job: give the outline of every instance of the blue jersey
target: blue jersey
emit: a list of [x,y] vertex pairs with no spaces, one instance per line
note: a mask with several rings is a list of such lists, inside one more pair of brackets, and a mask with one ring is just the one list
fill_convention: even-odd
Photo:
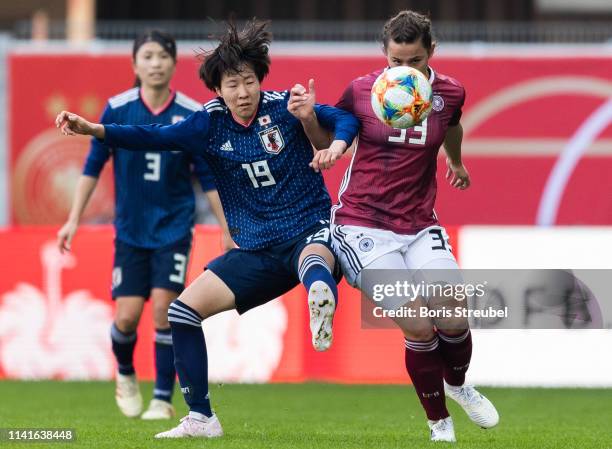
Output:
[[[257,115],[248,127],[236,122],[221,98],[208,102],[202,111],[196,112],[184,121],[171,126],[105,126],[105,143],[137,149],[142,141],[148,148],[181,150],[203,155],[211,168],[233,239],[243,249],[261,249],[290,239],[309,229],[323,219],[329,220],[331,202],[321,174],[316,172],[308,165],[313,157],[313,150],[300,122],[287,111],[288,92],[262,91]],[[335,132],[336,139],[342,139],[350,145],[358,131],[359,123],[350,113],[325,105],[315,105],[315,112],[321,125]]]
[[[83,172],[87,176],[97,177],[112,154],[115,186],[115,226],[117,239],[134,246],[146,248],[158,248],[180,240],[190,233],[194,223],[195,211],[195,202],[191,179],[192,167],[205,191],[215,189],[211,171],[201,156],[180,152],[161,151],[145,144],[139,146],[140,152],[129,151],[118,145],[106,145],[94,138]],[[200,104],[179,92],[174,95],[160,112],[154,114],[141,99],[139,88],[133,88],[110,99],[102,116],[102,123],[133,124],[154,124],[167,125],[180,121],[201,108]]]

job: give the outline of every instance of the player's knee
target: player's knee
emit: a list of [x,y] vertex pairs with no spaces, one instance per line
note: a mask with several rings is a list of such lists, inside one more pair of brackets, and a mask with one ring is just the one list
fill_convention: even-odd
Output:
[[452,308],[450,313],[452,313],[452,317],[439,317],[434,319],[435,327],[439,330],[444,334],[450,336],[454,336],[462,334],[469,328],[469,324],[467,319],[463,316],[457,313],[455,308]]
[[421,341],[429,341],[433,339],[435,335],[434,332],[433,327],[429,326],[428,327],[422,326],[421,327],[417,327],[409,329],[402,329],[404,335],[408,340],[420,342]]
[[447,321],[436,323],[437,330],[446,336],[453,337],[461,335],[465,333],[469,329],[469,324],[464,320],[458,320],[454,321],[450,320],[452,321]]
[[[184,324],[191,325],[200,325],[207,318],[201,314],[201,311],[197,311],[189,305],[182,301],[180,297],[171,302],[165,315],[166,317],[166,327],[180,326]],[[161,322],[160,324],[160,328],[164,328]]]
[[131,314],[127,313],[123,313],[118,315],[115,319],[115,325],[121,332],[126,333],[130,333],[136,331],[138,324],[139,320],[139,316],[135,316]]
[[177,294],[163,289],[153,289],[151,296],[153,321],[156,328],[159,329],[164,329],[169,327],[168,320],[168,313],[170,304],[176,299]]
[[153,314],[153,319],[154,325],[156,329],[164,329],[169,327],[168,316],[168,312],[169,306],[158,306],[154,307]]

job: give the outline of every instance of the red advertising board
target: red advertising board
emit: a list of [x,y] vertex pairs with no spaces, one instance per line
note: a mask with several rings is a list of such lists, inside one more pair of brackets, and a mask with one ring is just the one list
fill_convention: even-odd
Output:
[[[467,95],[462,122],[465,129],[464,158],[473,179],[473,186],[466,192],[454,191],[441,181],[436,211],[445,224],[535,224],[543,209],[552,209],[552,222],[562,224],[608,224],[612,218],[609,195],[612,164],[612,115],[602,108],[606,100],[612,97],[612,57],[546,57],[499,57],[467,54],[461,57],[435,56],[431,63],[435,70],[454,77],[464,84]],[[10,163],[12,202],[12,222],[18,224],[59,223],[64,220],[88,145],[86,139],[62,137],[53,127],[53,118],[60,109],[69,109],[91,119],[98,117],[107,98],[132,86],[133,77],[129,55],[53,54],[11,54],[10,59]],[[334,103],[351,79],[384,65],[383,57],[353,56],[274,56],[270,75],[263,86],[268,89],[287,89],[297,82],[304,84],[312,77],[316,80],[317,97],[320,102]],[[196,76],[197,64],[192,54],[180,56],[173,86],[202,102],[212,97]],[[107,168],[85,217],[88,222],[107,222],[112,215],[113,185]],[[344,161],[325,175],[329,188],[334,198],[348,160]],[[563,155],[569,155],[570,164],[559,164],[565,172],[553,179],[551,174]],[[552,197],[543,196],[548,188]]]
[[[110,293],[113,247],[113,231],[111,226],[85,226],[80,229],[73,243],[73,253],[61,255],[55,245],[56,226],[31,226],[0,230],[0,243],[7,263],[0,278],[0,378],[107,379],[112,377],[115,366],[110,347],[110,328],[114,311]],[[362,329],[360,295],[343,281],[339,289],[340,300],[334,324],[335,340],[329,352],[317,353],[312,349],[305,290],[300,285],[279,299],[240,316],[232,310],[204,321],[210,365],[211,380],[261,382],[296,382],[310,380],[381,383],[408,382],[403,365],[403,338],[400,331],[387,329]],[[199,226],[196,230],[188,277],[188,282],[194,279],[208,262],[220,253],[220,234],[216,227]],[[150,306],[146,305],[138,330],[135,363],[139,377],[150,380],[153,376],[153,330]],[[457,231],[449,228],[451,239],[456,242]]]

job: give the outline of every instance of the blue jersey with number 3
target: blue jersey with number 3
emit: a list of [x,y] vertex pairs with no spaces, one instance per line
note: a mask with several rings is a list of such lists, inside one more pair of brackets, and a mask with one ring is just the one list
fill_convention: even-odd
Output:
[[[261,249],[290,239],[309,229],[323,219],[329,219],[331,202],[321,174],[308,167],[313,157],[313,150],[300,122],[287,111],[288,92],[264,91],[261,95],[258,112],[248,127],[237,123],[220,97],[205,104],[204,109],[193,114],[184,121],[172,126],[105,126],[105,142],[111,145],[116,144],[132,149],[138,149],[138,141],[161,148],[181,150],[204,156],[212,171],[233,239],[243,249]],[[351,114],[329,106],[315,105],[315,111],[319,122],[326,128],[335,131],[336,139],[341,139],[350,144],[358,131],[358,122]]]
[[[139,152],[129,151],[118,145],[106,145],[96,139],[92,139],[91,148],[82,174],[97,178],[108,160],[112,155],[115,186],[115,217],[116,239],[134,246],[146,248],[158,248],[183,239],[190,233],[194,223],[195,203],[191,180],[192,170],[197,175],[204,190],[215,189],[210,169],[202,157],[181,152],[167,152],[152,148],[143,143]],[[172,96],[167,105],[155,114],[143,102],[138,88],[133,88],[110,99],[102,116],[102,123],[137,124],[157,123],[163,125],[177,123],[201,108],[200,104],[179,92]]]

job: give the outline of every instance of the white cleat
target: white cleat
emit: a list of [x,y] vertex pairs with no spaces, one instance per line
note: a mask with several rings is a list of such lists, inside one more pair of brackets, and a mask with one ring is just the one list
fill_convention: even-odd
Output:
[[175,416],[175,410],[173,406],[169,402],[153,398],[150,403],[148,409],[142,414],[141,419],[146,420],[157,420],[170,419]]
[[205,421],[194,418],[188,415],[181,419],[179,425],[167,431],[156,434],[155,437],[159,439],[164,438],[213,438],[223,436],[223,429],[215,413]]
[[122,413],[126,416],[131,418],[136,417],[142,412],[143,405],[143,401],[135,374],[129,375],[123,375],[117,372],[116,377],[116,392],[115,397],[117,405]]
[[428,425],[430,429],[430,440],[434,442],[456,442],[456,439],[454,429],[454,425],[451,417],[449,417],[435,421],[428,420]]
[[445,381],[445,395],[457,402],[464,410],[472,422],[485,429],[491,428],[497,425],[499,421],[499,415],[493,404],[485,396],[480,393],[471,385],[464,385],[459,387],[448,385]]
[[328,350],[332,343],[333,338],[332,329],[332,324],[336,306],[336,302],[329,286],[324,281],[315,281],[310,288],[308,296],[308,300],[310,319],[310,327],[312,335],[312,343],[315,350],[320,352]]

